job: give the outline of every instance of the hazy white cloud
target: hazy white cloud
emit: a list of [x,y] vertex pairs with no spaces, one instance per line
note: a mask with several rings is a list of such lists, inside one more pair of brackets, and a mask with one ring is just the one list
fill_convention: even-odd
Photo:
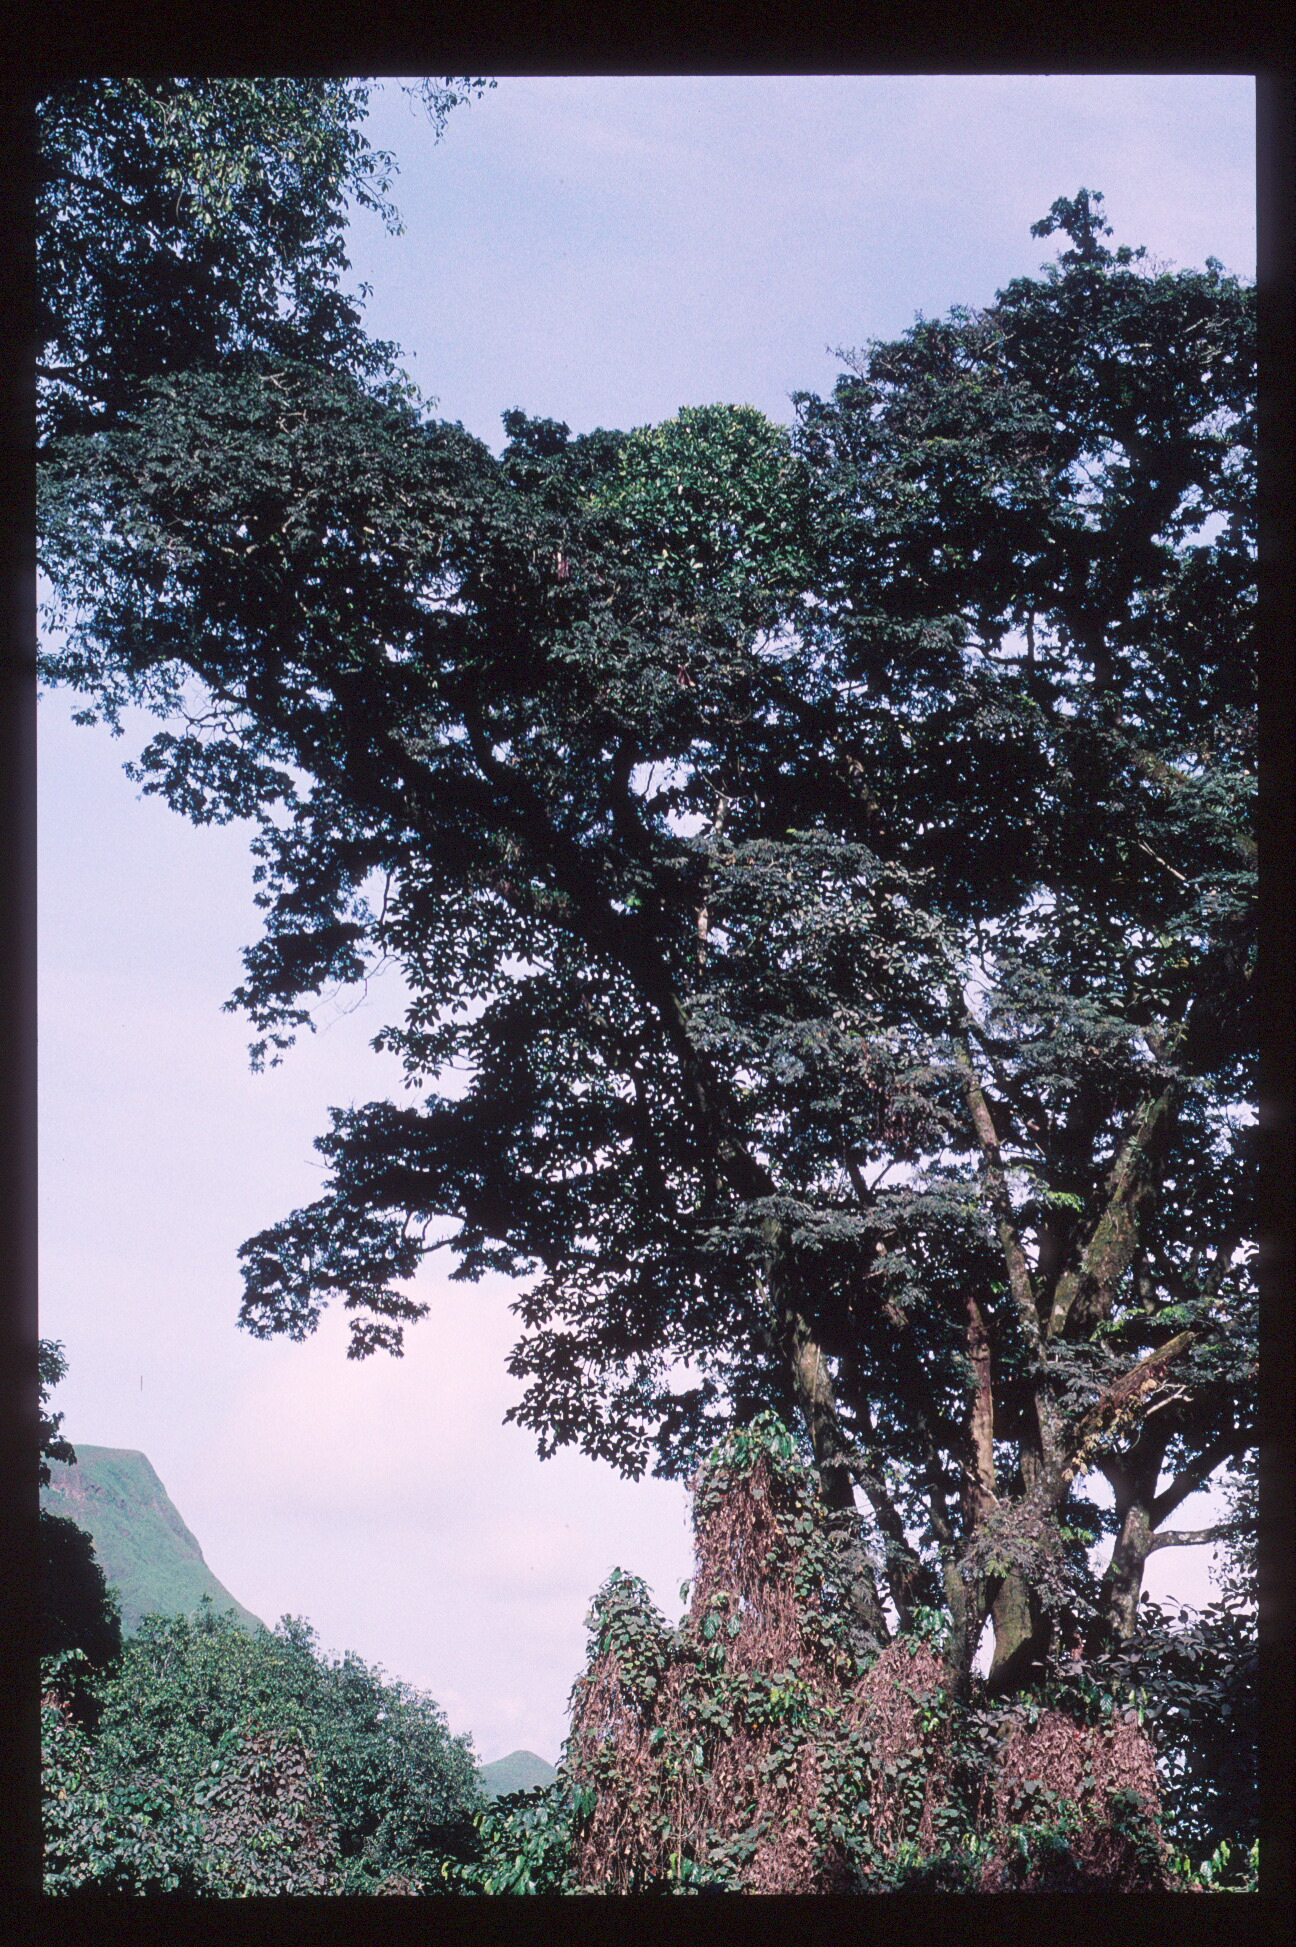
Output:
[[532,1437],[502,1419],[518,1389],[505,1372],[506,1352],[518,1333],[502,1280],[467,1288],[426,1277],[420,1286],[434,1313],[409,1333],[406,1357],[347,1361],[344,1320],[330,1316],[315,1337],[241,1389],[215,1439],[193,1457],[185,1514],[206,1538],[212,1566],[265,1619],[305,1610],[334,1648],[383,1642],[385,1660],[432,1691],[489,1758],[521,1742],[555,1757],[564,1732],[562,1706],[584,1652],[583,1619],[590,1596],[614,1565],[643,1573],[673,1617],[678,1612],[677,1587],[691,1563],[683,1488],[649,1480],[634,1487],[572,1452],[539,1466]]
[[1011,276],[1033,272],[1053,248],[1029,236],[1030,223],[1082,184],[1105,191],[1117,237],[1186,263],[1214,254],[1243,273],[1253,266],[1253,83],[1238,76],[801,77],[513,79],[451,119],[442,145],[415,147],[400,96],[378,97],[374,126],[403,157],[398,190],[409,234],[394,247],[369,220],[355,230],[356,268],[373,284],[372,319],[413,353],[413,371],[449,415],[498,444],[500,412],[513,405],[563,418],[575,428],[646,423],[687,405],[737,397],[786,418],[793,389],[829,386],[837,367],[829,348],[890,334],[955,302],[984,303]]

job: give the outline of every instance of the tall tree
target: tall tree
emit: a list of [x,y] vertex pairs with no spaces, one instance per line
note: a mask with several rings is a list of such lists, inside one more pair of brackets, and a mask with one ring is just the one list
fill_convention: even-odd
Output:
[[[368,373],[263,354],[238,371],[162,374],[110,433],[62,441],[48,566],[76,613],[48,669],[109,718],[140,702],[169,717],[135,774],[192,819],[252,817],[266,926],[235,999],[256,1024],[256,1059],[279,1059],[322,989],[391,956],[405,973],[410,1006],[378,1039],[401,1056],[414,1100],[332,1112],[326,1194],[243,1247],[248,1329],[304,1336],[333,1297],[352,1311],[353,1355],[392,1348],[427,1307],[403,1288],[428,1250],[450,1249],[460,1278],[496,1269],[526,1278],[512,1367],[542,1452],[572,1442],[628,1471],[684,1472],[718,1429],[769,1408],[800,1416],[850,1569],[859,1637],[879,1643],[921,1603],[946,1608],[952,1661],[966,1675],[988,1617],[996,1688],[1026,1683],[1058,1648],[1127,1634],[1150,1548],[1184,1498],[1252,1444],[1253,1298],[1248,1274],[1252,721],[1252,293],[1217,264],[1175,273],[1106,246],[1101,200],[1082,191],[1035,227],[1071,245],[1042,275],[851,359],[831,398],[802,397],[793,436],[746,408],[711,407],[632,434],[588,434],[510,413],[502,459]],[[1082,1493],[1095,1468],[1112,1482],[1114,1517]],[[1114,1523],[1111,1564],[1097,1577],[1087,1547]]]
[[[228,370],[260,355],[305,357],[369,375],[387,372],[394,347],[369,340],[361,325],[359,299],[343,290],[349,211],[365,208],[399,231],[400,217],[389,197],[395,158],[369,144],[363,125],[374,84],[366,80],[100,78],[62,86],[39,102],[38,270],[43,350],[38,370],[45,437],[110,428],[137,404],[141,385],[167,372]],[[446,78],[418,89],[438,136],[451,110],[487,85],[483,80]]]

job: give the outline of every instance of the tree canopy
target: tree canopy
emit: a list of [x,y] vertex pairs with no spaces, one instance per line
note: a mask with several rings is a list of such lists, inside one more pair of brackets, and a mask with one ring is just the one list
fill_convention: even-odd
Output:
[[96,1682],[97,1723],[92,1735],[76,1727],[63,1703],[76,1660],[63,1657],[49,1666],[44,1715],[46,1763],[46,1890],[181,1891],[204,1896],[442,1890],[445,1864],[476,1848],[472,1817],[485,1806],[469,1739],[452,1737],[432,1699],[348,1654],[338,1660],[321,1654],[312,1628],[298,1617],[252,1633],[207,1602],[193,1618],[150,1616],[124,1647],[118,1668]]
[[[362,328],[359,300],[342,289],[349,209],[367,209],[398,230],[399,216],[388,195],[396,166],[390,153],[372,149],[362,125],[374,84],[368,80],[141,78],[87,80],[62,86],[39,102],[38,268],[43,354],[38,367],[44,431],[105,430],[137,405],[140,385],[167,372],[223,369],[251,357],[304,355],[371,375],[388,370],[392,346],[371,341]],[[439,136],[449,112],[488,84],[465,78],[425,82],[419,91]]]
[[[331,1113],[325,1194],[243,1246],[246,1327],[301,1338],[334,1299],[351,1311],[354,1356],[388,1348],[429,1308],[408,1286],[428,1251],[448,1251],[460,1279],[497,1269],[520,1279],[516,1417],[548,1452],[570,1443],[625,1470],[688,1474],[716,1435],[771,1408],[800,1425],[846,1558],[858,1641],[880,1646],[922,1606],[941,1609],[964,1681],[988,1618],[996,1690],[1031,1682],[1061,1654],[1129,1637],[1149,1551],[1195,1539],[1165,1525],[1192,1492],[1251,1449],[1255,1350],[1251,1251],[1254,293],[1218,263],[1176,271],[1107,245],[1101,198],[1081,190],[1035,226],[1069,245],[1039,276],[849,356],[831,396],[800,395],[791,431],[740,405],[688,409],[662,427],[586,434],[511,411],[503,456],[429,413],[328,300],[252,313],[236,356],[163,358],[144,341],[113,411],[58,420],[46,445],[44,557],[68,630],[46,668],[111,723],[136,704],[165,719],[133,774],[192,820],[250,819],[264,923],[234,1001],[254,1023],[256,1060],[280,1059],[323,989],[395,961],[409,1006],[378,1038],[403,1061],[408,1096]],[[308,246],[267,245],[332,289],[335,188]],[[70,311],[50,297],[56,376]],[[1111,1484],[1110,1511],[1084,1492],[1095,1471]]]

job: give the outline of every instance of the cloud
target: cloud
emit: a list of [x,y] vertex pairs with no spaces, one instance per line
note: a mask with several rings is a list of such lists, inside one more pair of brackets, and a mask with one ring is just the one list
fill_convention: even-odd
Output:
[[565,1699],[584,1656],[583,1619],[592,1595],[614,1565],[644,1574],[675,1618],[677,1585],[692,1567],[683,1488],[654,1481],[633,1484],[573,1452],[539,1464],[531,1435],[501,1421],[517,1390],[504,1365],[517,1328],[502,1279],[464,1288],[426,1272],[420,1286],[433,1314],[408,1332],[406,1357],[347,1361],[345,1318],[328,1315],[312,1340],[283,1350],[256,1379],[243,1382],[218,1433],[196,1461],[180,1508],[202,1539],[214,1571],[257,1614],[306,1613],[335,1650],[353,1647],[426,1687],[493,1756],[522,1742],[554,1756],[565,1730]]

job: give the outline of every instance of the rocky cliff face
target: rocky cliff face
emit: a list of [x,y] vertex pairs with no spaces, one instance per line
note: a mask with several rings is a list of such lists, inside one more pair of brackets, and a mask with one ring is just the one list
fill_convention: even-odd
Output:
[[189,1614],[209,1595],[215,1607],[233,1612],[251,1629],[259,1621],[225,1589],[204,1561],[201,1547],[178,1513],[146,1456],[137,1451],[77,1445],[77,1464],[51,1463],[51,1483],[40,1495],[48,1511],[71,1519],[92,1536],[96,1556],[121,1605],[123,1631],[133,1633],[145,1613]]

